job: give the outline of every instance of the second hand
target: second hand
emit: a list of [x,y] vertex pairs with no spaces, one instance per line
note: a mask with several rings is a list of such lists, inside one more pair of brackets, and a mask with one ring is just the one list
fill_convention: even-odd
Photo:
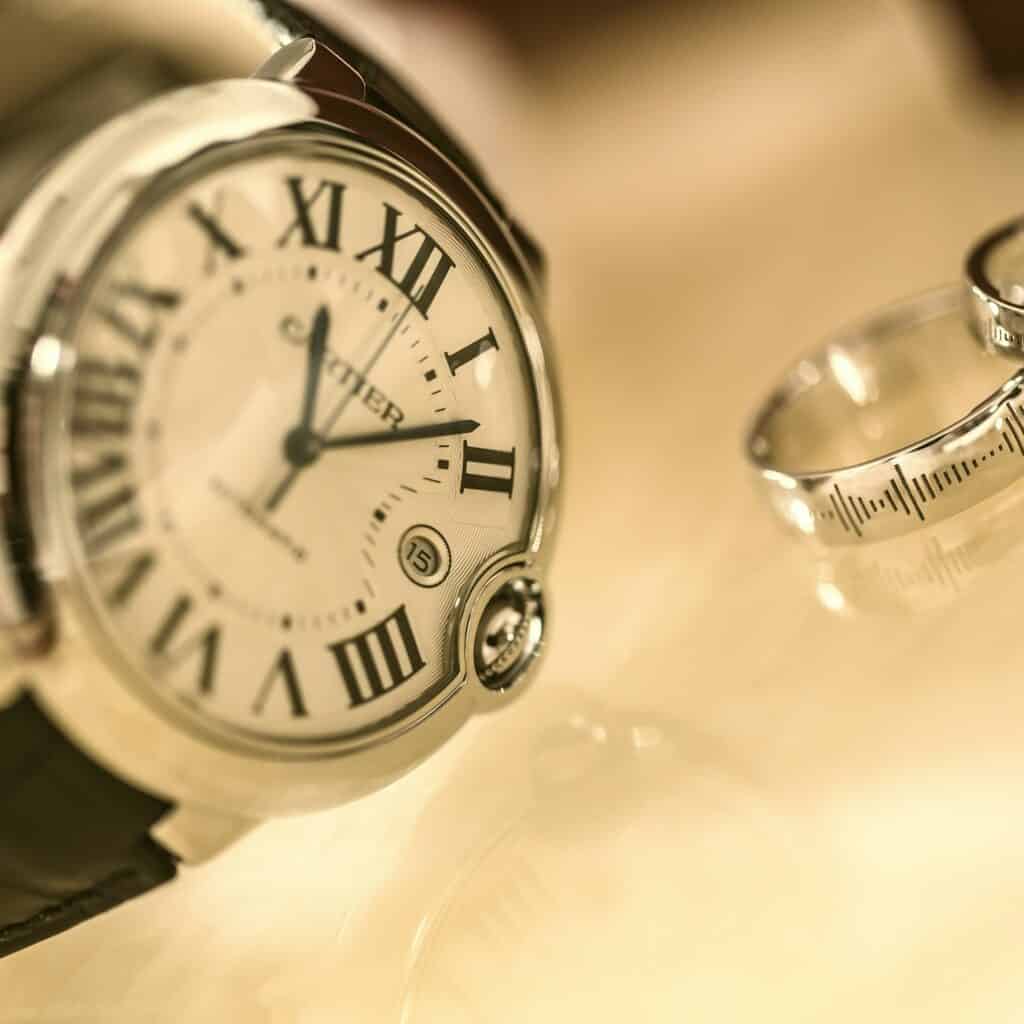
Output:
[[[396,321],[376,351],[360,373],[364,381],[373,370],[387,349],[414,305],[414,301],[410,301]],[[356,394],[356,390],[350,390],[340,401],[320,431],[320,436],[328,436]]]

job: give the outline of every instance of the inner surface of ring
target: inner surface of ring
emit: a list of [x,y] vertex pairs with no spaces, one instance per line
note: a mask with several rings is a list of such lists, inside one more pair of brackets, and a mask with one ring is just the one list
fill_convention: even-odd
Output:
[[773,469],[792,474],[823,472],[872,460],[923,440],[958,421],[1000,388],[1021,366],[984,350],[972,339],[958,304],[951,310],[918,322],[893,324],[835,342],[822,354],[801,364],[793,379],[796,390],[765,419],[755,443]]

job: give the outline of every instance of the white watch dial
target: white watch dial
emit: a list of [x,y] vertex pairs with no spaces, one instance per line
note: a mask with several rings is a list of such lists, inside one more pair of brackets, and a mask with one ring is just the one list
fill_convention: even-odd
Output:
[[535,387],[516,320],[486,260],[440,203],[365,152],[325,140],[289,138],[183,174],[128,223],[91,279],[70,339],[76,355],[67,401],[69,491],[87,590],[106,630],[151,691],[230,731],[290,744],[331,740],[366,733],[408,715],[451,682],[456,673],[455,626],[461,599],[489,561],[524,544],[534,518],[540,462]]

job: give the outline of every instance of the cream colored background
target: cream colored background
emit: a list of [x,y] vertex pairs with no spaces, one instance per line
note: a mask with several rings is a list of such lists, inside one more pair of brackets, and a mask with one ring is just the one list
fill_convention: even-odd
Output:
[[[744,419],[780,369],[824,333],[878,304],[958,275],[962,251],[979,231],[1024,208],[1024,116],[984,105],[932,4],[852,2],[752,4],[741,19],[671,15],[559,57],[522,105],[533,139],[492,124],[484,146],[517,154],[504,166],[551,253],[553,303],[567,410],[569,463],[551,650],[542,685],[506,714],[474,725],[431,764],[385,793],[336,812],[269,825],[205,868],[129,908],[0,964],[0,1022],[355,1022],[690,1021],[709,1022],[1018,1021],[1024,1001],[1019,913],[1024,897],[1024,696],[1021,685],[1021,559],[1013,507],[989,510],[979,555],[954,581],[895,592],[844,584],[843,566],[819,568],[780,535],[753,495],[739,452]],[[961,524],[921,544],[971,544],[973,526]]]

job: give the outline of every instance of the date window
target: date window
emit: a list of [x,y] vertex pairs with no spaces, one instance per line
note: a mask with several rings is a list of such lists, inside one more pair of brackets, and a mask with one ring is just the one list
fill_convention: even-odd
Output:
[[399,545],[399,561],[406,576],[417,586],[431,588],[440,585],[448,576],[451,570],[451,554],[449,546],[442,534],[431,526],[418,525],[410,528],[403,535]]

